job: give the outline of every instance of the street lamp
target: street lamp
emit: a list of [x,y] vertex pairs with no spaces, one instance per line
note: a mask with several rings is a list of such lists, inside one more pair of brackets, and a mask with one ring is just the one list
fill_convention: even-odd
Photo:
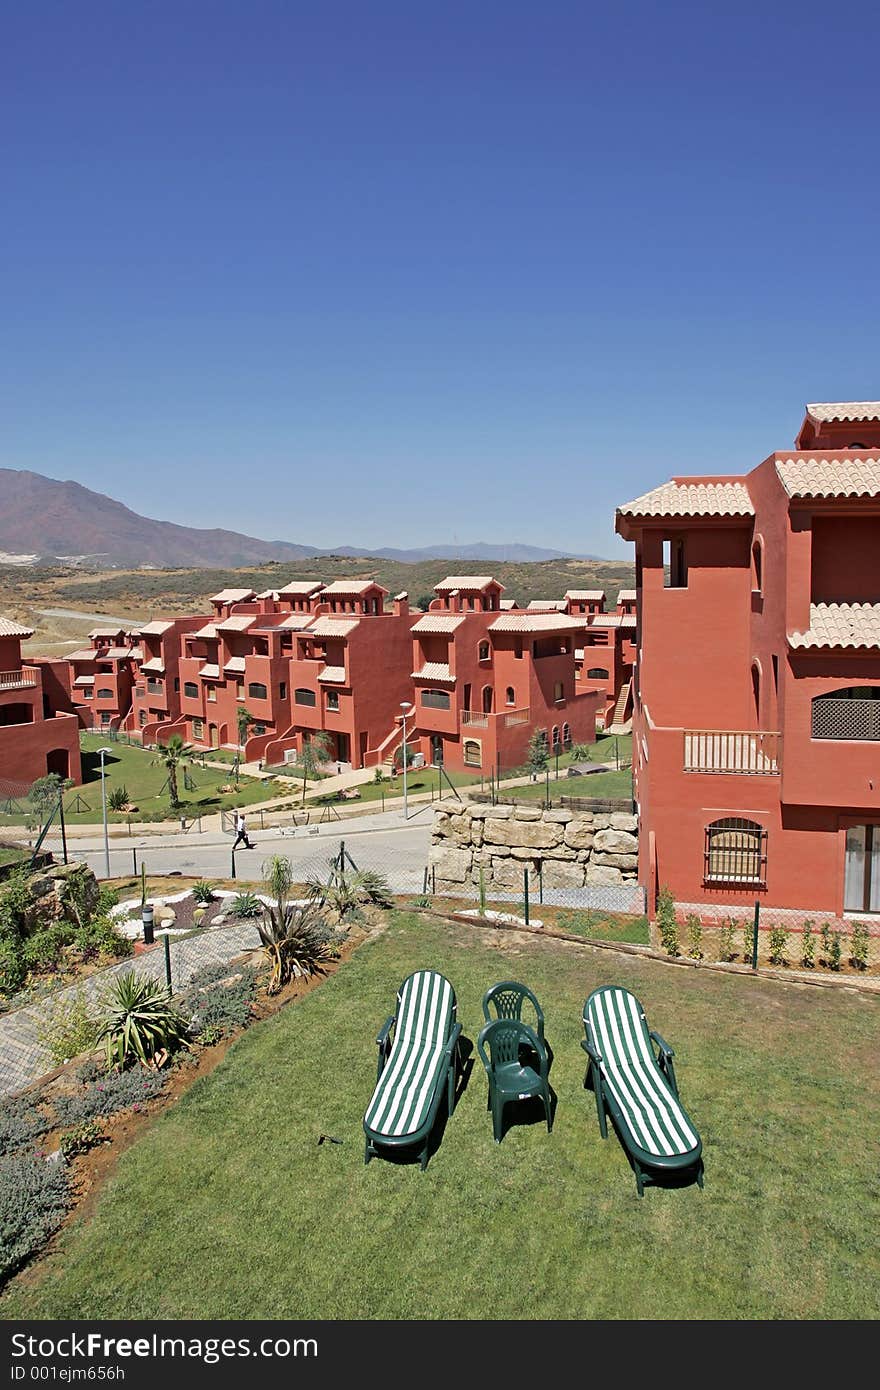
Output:
[[105,859],[105,877],[110,878],[109,840],[106,785],[105,756],[113,751],[106,747],[102,747],[97,750],[100,757],[102,792],[102,807]]
[[402,747],[403,767],[403,799],[404,803],[403,812],[404,820],[408,820],[407,781],[407,752],[406,729],[406,721],[408,712],[413,708],[410,702],[400,702],[401,708],[403,712],[402,717],[403,743]]

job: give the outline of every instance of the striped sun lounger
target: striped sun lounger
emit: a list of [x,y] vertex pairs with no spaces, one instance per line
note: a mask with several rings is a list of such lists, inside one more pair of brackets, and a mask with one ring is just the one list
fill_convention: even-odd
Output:
[[[695,1127],[680,1102],[673,1064],[673,1051],[656,1032],[649,1032],[643,1008],[635,996],[622,987],[606,986],[595,990],[585,1002],[583,1016],[586,1037],[582,1044],[590,1059],[584,1082],[595,1090],[600,1133],[607,1138],[606,1109],[610,1114],[634,1168],[639,1196],[643,1195],[644,1183],[657,1181],[658,1174],[692,1169],[700,1188],[703,1184],[702,1143]],[[655,1056],[652,1040],[658,1045],[659,1059]]]
[[428,1162],[429,1138],[445,1095],[448,1115],[452,1114],[458,1065],[458,1041],[462,1027],[456,1020],[456,997],[450,982],[438,973],[428,970],[416,972],[404,981],[398,992],[396,1014],[388,1018],[377,1038],[379,1052],[377,1083],[363,1120],[366,1137],[365,1163],[385,1150],[421,1145],[420,1164],[423,1171]]

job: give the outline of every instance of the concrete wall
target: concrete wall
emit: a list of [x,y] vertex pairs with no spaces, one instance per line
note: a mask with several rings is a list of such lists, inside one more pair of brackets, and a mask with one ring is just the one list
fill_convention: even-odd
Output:
[[612,885],[637,879],[638,832],[636,816],[623,812],[579,812],[567,810],[546,810],[539,806],[471,804],[448,800],[441,802],[435,815],[429,859],[436,891],[471,893],[479,885],[481,867],[485,889],[509,892],[522,889],[524,868],[542,872],[545,888],[577,888],[586,885]]

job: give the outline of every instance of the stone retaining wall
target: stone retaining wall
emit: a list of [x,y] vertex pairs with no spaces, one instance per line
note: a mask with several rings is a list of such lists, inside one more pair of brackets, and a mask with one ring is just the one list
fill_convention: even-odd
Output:
[[440,802],[435,814],[429,860],[436,891],[453,892],[479,885],[481,868],[486,891],[493,888],[506,893],[523,889],[523,868],[542,873],[544,888],[578,888],[587,885],[616,885],[637,879],[638,832],[636,815],[625,812],[600,812],[545,809],[539,806],[472,804],[447,800]]

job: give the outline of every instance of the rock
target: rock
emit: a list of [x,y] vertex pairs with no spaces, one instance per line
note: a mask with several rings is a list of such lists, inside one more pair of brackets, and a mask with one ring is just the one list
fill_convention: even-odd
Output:
[[154,925],[170,925],[177,921],[177,917],[175,910],[171,907],[167,905],[161,905],[154,908]]
[[549,849],[561,842],[563,827],[555,824],[545,824],[539,821],[502,820],[492,819],[485,822],[484,839],[488,842],[537,849]]
[[460,884],[465,882],[471,867],[472,857],[470,849],[443,846],[432,846],[429,855],[429,868],[432,869],[437,879],[443,879]]
[[594,866],[590,863],[586,869],[585,881],[587,885],[610,885],[622,882],[622,874],[620,870],[611,866]]
[[638,838],[624,831],[607,829],[596,834],[594,845],[594,852],[622,854],[638,854]]
[[617,812],[610,815],[611,828],[632,833],[637,833],[638,829],[638,818],[633,814]]
[[611,818],[609,814],[605,814],[595,813],[593,816],[593,823],[596,830],[610,828]]
[[493,881],[497,887],[510,891],[522,891],[523,885],[523,873],[524,869],[532,866],[521,861],[501,858],[493,860]]
[[564,843],[571,848],[579,850],[593,848],[594,839],[592,816],[589,821],[579,816],[575,820],[571,821],[564,828]]
[[583,866],[577,863],[567,863],[554,860],[546,860],[543,867],[543,885],[545,889],[580,887],[584,884],[585,871]]
[[488,816],[491,816],[497,808],[492,807],[489,803],[481,805],[474,803],[468,804],[468,811],[473,821],[484,819]]
[[536,865],[542,861],[536,857],[534,848],[517,846],[510,849],[510,856],[514,859],[521,861],[527,861]]
[[634,854],[613,854],[599,853],[594,850],[591,860],[591,864],[613,866],[621,869],[636,870],[638,866],[638,856]]
[[574,819],[575,813],[569,810],[563,809],[555,810],[551,809],[544,812],[544,817],[545,822],[565,825]]
[[496,820],[507,819],[512,818],[514,811],[514,806],[506,804],[498,804],[497,806],[486,806],[486,816]]
[[541,806],[517,806],[515,809],[515,819],[521,821],[532,822],[541,820],[543,814]]
[[440,814],[455,815],[459,813],[461,804],[457,799],[451,798],[447,798],[436,803],[436,812]]

